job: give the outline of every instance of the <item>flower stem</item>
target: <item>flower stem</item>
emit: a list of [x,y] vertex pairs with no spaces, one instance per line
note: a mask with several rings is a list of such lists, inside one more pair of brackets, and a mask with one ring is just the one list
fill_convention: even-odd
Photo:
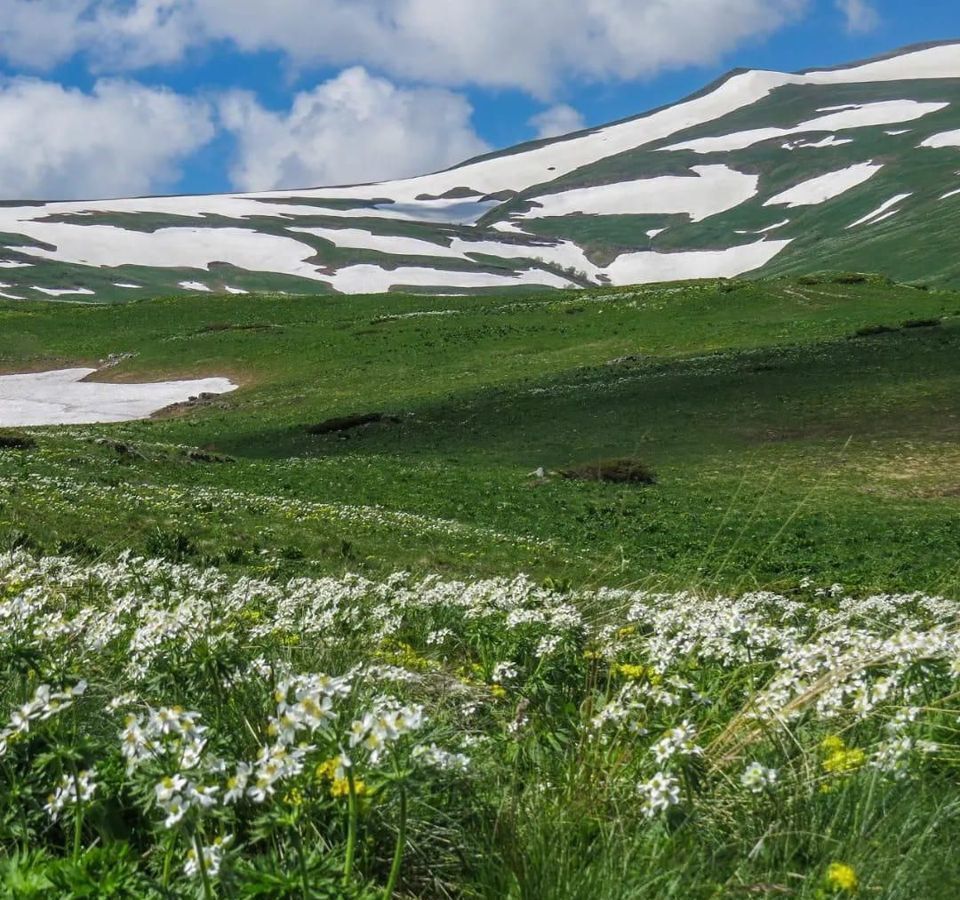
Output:
[[79,776],[75,766],[73,768],[73,778],[76,806],[74,829],[73,861],[75,862],[79,859],[80,855],[82,840],[83,812],[83,805],[80,791]]
[[199,832],[194,832],[194,845],[197,856],[197,862],[202,882],[205,900],[211,900],[214,896],[206,868],[203,850],[203,846],[201,842]]
[[405,785],[400,784],[400,815],[397,839],[392,865],[387,885],[384,894],[385,900],[391,900],[398,884],[406,842],[407,806],[407,794]]
[[355,781],[352,768],[348,767],[346,773],[348,784],[348,830],[343,882],[346,887],[352,876],[356,847],[358,823],[358,808]]

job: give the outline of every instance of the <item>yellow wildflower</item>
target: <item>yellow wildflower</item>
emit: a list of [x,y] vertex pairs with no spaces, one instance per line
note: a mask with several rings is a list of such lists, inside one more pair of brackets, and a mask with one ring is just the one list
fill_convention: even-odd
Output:
[[630,680],[637,680],[641,679],[647,675],[647,669],[643,665],[625,664],[618,664],[615,668],[616,672]]
[[824,738],[820,745],[820,749],[826,754],[830,755],[842,751],[846,749],[846,744],[839,735],[833,734]]
[[492,695],[498,699],[506,698],[507,694],[507,690],[501,685],[495,683],[490,685],[490,691]]
[[850,749],[838,750],[830,754],[823,762],[823,770],[830,774],[837,775],[849,774],[860,768],[866,762],[866,755],[862,749]]
[[284,795],[283,799],[286,804],[296,807],[302,805],[304,800],[303,793],[297,788],[293,788]]
[[625,626],[620,628],[617,633],[618,637],[623,638],[633,635],[637,631],[636,626],[631,625],[629,626]]
[[826,874],[826,880],[828,885],[832,890],[852,893],[856,891],[858,886],[858,879],[855,870],[850,866],[844,863],[838,862],[834,862],[829,865]]
[[[335,798],[349,796],[349,780],[346,778],[333,779],[330,789],[331,796]],[[362,798],[367,792],[366,783],[358,779],[354,781],[354,789],[357,796]]]

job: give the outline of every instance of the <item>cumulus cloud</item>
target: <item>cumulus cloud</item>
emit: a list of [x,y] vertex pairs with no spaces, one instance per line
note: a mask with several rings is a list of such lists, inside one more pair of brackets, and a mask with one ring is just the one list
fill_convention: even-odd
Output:
[[837,0],[837,6],[845,17],[847,30],[851,33],[863,33],[871,31],[878,27],[880,23],[880,15],[868,0]]
[[64,199],[143,194],[172,185],[179,176],[178,164],[214,136],[210,110],[203,104],[166,91],[119,80],[99,80],[90,93],[33,78],[17,78],[0,82],[0,197],[22,199]]
[[245,190],[262,190],[363,182],[408,176],[447,167],[489,149],[474,131],[471,123],[472,107],[464,97],[444,89],[424,88],[402,89],[355,66],[313,89],[296,95],[288,113],[266,110],[251,93],[235,92],[222,100],[220,114],[225,127],[237,137],[238,157],[230,173],[235,187]]
[[568,104],[557,104],[533,116],[528,122],[535,130],[539,139],[543,139],[561,136],[584,129],[585,125],[584,119],[580,112]]
[[278,50],[296,65],[368,66],[395,78],[440,84],[519,88],[547,97],[564,76],[593,80],[630,79],[652,75],[665,68],[709,63],[747,39],[766,35],[804,13],[811,0],[550,0],[316,0],[139,0],[3,0],[4,21],[0,28],[0,54],[21,65],[46,66],[83,52],[94,66],[135,68],[179,59],[193,47],[224,40],[245,51]]

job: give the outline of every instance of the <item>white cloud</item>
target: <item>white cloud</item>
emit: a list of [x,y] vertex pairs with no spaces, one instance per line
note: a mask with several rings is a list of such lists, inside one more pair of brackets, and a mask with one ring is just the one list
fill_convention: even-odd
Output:
[[4,23],[0,27],[0,54],[19,64],[43,68],[80,51],[103,70],[138,67],[177,60],[192,48],[223,39],[246,51],[279,50],[297,65],[369,66],[395,78],[450,85],[475,84],[490,87],[518,87],[546,97],[563,78],[572,76],[591,80],[630,79],[652,75],[665,68],[708,64],[746,40],[768,34],[805,12],[810,0],[550,0],[282,0],[30,0],[3,0]]
[[207,106],[167,91],[118,80],[99,80],[90,93],[35,79],[19,78],[0,82],[0,197],[23,199],[62,199],[141,194],[172,185],[179,176],[178,164],[213,137],[214,131]]
[[558,104],[547,109],[534,116],[529,120],[529,124],[535,128],[539,139],[553,138],[585,129],[585,121],[580,112],[568,104]]
[[429,88],[402,89],[355,66],[310,91],[296,94],[289,112],[279,113],[264,109],[252,94],[240,91],[227,96],[221,103],[221,117],[226,128],[238,137],[238,158],[230,173],[235,186],[248,191],[363,182],[408,176],[444,168],[489,149],[474,131],[471,122],[472,108],[465,98],[448,90]]
[[837,6],[845,17],[847,30],[851,33],[863,33],[871,31],[878,27],[881,21],[878,13],[869,0],[836,0]]

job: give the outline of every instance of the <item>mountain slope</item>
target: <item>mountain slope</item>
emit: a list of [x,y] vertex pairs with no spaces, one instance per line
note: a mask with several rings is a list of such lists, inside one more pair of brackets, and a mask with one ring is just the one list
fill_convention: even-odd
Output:
[[838,268],[880,271],[900,279],[960,283],[960,42],[911,49],[850,67],[793,74],[739,70],[689,99],[646,115],[559,139],[520,146],[428,176],[370,185],[247,194],[57,203],[0,203],[0,297],[109,301],[156,293],[273,291],[369,293],[403,288],[427,292],[464,292],[632,283]]

